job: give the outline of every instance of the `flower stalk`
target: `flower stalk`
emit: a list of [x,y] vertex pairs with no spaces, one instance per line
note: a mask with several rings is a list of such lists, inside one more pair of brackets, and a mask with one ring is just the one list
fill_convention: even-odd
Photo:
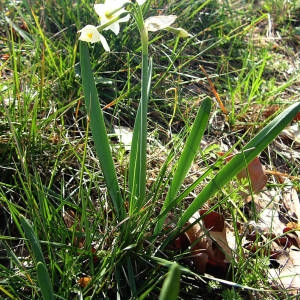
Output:
[[146,153],[147,131],[147,115],[149,96],[151,81],[152,65],[150,60],[149,64],[148,49],[148,31],[145,26],[141,9],[139,6],[135,6],[134,10],[135,12],[134,16],[140,33],[142,50],[142,65],[141,88],[141,98],[134,126],[132,145],[130,158],[129,173],[130,206],[130,215],[140,210],[145,202],[146,182]]

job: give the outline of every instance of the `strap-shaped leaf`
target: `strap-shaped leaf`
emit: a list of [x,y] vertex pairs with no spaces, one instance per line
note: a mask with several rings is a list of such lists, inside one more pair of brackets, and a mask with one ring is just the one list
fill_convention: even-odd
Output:
[[148,58],[148,42],[147,35],[145,32],[146,37],[143,38],[143,34],[141,35],[142,39],[143,52],[142,59],[142,69],[141,92],[141,97],[134,126],[130,157],[129,172],[130,209],[130,214],[134,213],[142,207],[146,200],[145,198],[146,190],[146,154],[147,132],[147,119],[148,105],[152,74],[152,60]]
[[180,268],[178,264],[177,263],[173,263],[170,267],[169,271],[165,280],[164,281],[159,298],[159,300],[165,300],[178,299],[179,292],[180,286]]
[[53,290],[52,283],[49,276],[48,271],[46,267],[43,262],[38,262],[37,265],[37,275],[38,281],[41,291],[42,295],[44,300],[50,300],[55,299],[54,293]]
[[29,240],[31,248],[35,258],[36,262],[41,262],[45,264],[45,260],[42,252],[40,243],[36,235],[32,226],[28,220],[23,216],[20,216],[20,222],[25,234],[26,238]]
[[205,98],[201,104],[196,117],[190,133],[185,143],[184,148],[180,157],[172,180],[165,200],[161,211],[161,215],[157,224],[155,231],[155,233],[159,233],[163,225],[167,212],[173,207],[177,204],[176,198],[178,193],[185,178],[190,168],[195,157],[199,150],[200,143],[207,125],[211,108],[211,101],[209,98]]
[[109,142],[105,125],[103,113],[100,107],[97,91],[92,71],[87,43],[83,42],[80,42],[80,61],[82,81],[87,112],[90,118],[91,130],[96,150],[109,194],[112,200],[116,214],[119,220],[123,220],[125,217],[125,208],[118,183]]
[[20,222],[25,234],[26,238],[29,240],[32,251],[37,265],[37,277],[41,290],[43,297],[43,299],[55,299],[51,281],[46,265],[43,253],[42,252],[41,246],[39,241],[30,222],[23,216],[20,217]]
[[195,212],[219,190],[242,170],[271,143],[288,124],[300,110],[300,102],[297,102],[286,109],[276,117],[267,125],[241,150],[239,154],[235,155],[217,174],[204,188],[194,200],[180,218],[177,224],[179,230],[181,229]]

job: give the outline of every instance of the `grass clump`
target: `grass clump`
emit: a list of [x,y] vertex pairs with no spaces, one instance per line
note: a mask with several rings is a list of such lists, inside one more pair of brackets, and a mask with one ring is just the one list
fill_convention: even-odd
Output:
[[[0,146],[1,265],[0,269],[1,295],[7,298],[106,298],[158,298],[162,299],[217,295],[224,298],[246,298],[253,293],[260,297],[276,298],[289,293],[282,288],[272,290],[268,279],[269,257],[262,254],[268,252],[268,245],[253,255],[246,255],[239,229],[240,224],[250,220],[243,211],[243,202],[239,186],[228,187],[238,173],[261,152],[266,164],[285,168],[290,178],[298,178],[297,159],[291,162],[274,150],[271,143],[299,111],[298,94],[299,67],[290,55],[299,47],[290,28],[296,25],[295,6],[286,4],[286,15],[281,15],[269,7],[282,4],[275,1],[264,1],[257,7],[252,2],[184,1],[131,4],[126,7],[133,15],[117,37],[110,31],[101,31],[108,41],[112,52],[104,52],[100,44],[88,45],[78,39],[77,31],[86,25],[99,23],[91,2],[69,1],[48,1],[42,6],[26,1],[20,2],[0,1],[4,9],[1,15],[1,69]],[[229,269],[222,278],[198,272],[189,259],[193,245],[175,250],[169,246],[187,230],[186,224],[200,207],[221,212],[233,229],[236,243]],[[183,40],[167,31],[145,32],[144,20],[159,13],[163,16],[177,15],[176,26],[186,29],[192,35]],[[129,149],[123,146],[113,129],[122,125],[133,131]],[[225,156],[238,152],[231,161],[225,164]],[[216,153],[225,150],[223,158]],[[293,67],[288,70],[284,67],[291,63]],[[170,289],[170,281],[177,289]],[[288,149],[293,150],[293,144],[288,144]]]

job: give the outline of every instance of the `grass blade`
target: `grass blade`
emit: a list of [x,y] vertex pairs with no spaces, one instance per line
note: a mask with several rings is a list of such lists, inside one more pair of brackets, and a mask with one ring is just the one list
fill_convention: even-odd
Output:
[[169,271],[165,280],[164,281],[159,298],[159,300],[173,300],[178,299],[179,290],[180,286],[180,268],[178,264],[177,263],[173,263],[170,267]]
[[111,152],[108,138],[104,121],[104,117],[99,103],[98,95],[90,63],[88,45],[84,42],[80,42],[80,63],[85,102],[87,111],[90,118],[91,129],[96,150],[108,190],[110,196],[112,200],[115,212],[119,220],[123,220],[125,217],[125,210],[123,200],[121,196]]
[[288,124],[299,111],[300,109],[300,102],[297,102],[289,107],[276,117],[266,126],[242,149],[240,153],[234,156],[218,173],[205,187],[190,205],[180,218],[177,224],[178,229],[181,229],[195,212],[219,190],[243,169],[273,141],[276,137]]
[[15,299],[15,298],[10,292],[9,294],[9,290],[8,292],[3,286],[0,286],[0,292],[1,292],[11,299]]
[[47,269],[43,253],[42,252],[41,246],[32,226],[28,220],[23,216],[20,217],[20,222],[23,229],[25,233],[26,238],[29,240],[34,256],[37,266],[37,277],[43,298],[44,299],[55,299],[54,294],[52,287],[52,283]]
[[20,222],[25,234],[26,238],[29,240],[34,256],[37,263],[40,262],[44,264],[45,264],[45,262],[44,255],[43,255],[40,243],[36,235],[32,226],[27,219],[23,216],[20,217]]
[[44,300],[50,300],[55,299],[54,292],[53,293],[52,283],[49,276],[46,266],[41,262],[38,262],[37,265],[37,275],[38,281],[41,291],[42,295]]
[[162,212],[159,220],[156,227],[155,233],[159,233],[161,231],[167,212],[178,203],[174,201],[181,186],[185,178],[198,151],[200,143],[207,125],[211,108],[211,100],[207,97],[202,103],[199,109],[190,133],[186,142],[182,153],[179,159],[178,164],[176,169],[165,200],[162,208]]

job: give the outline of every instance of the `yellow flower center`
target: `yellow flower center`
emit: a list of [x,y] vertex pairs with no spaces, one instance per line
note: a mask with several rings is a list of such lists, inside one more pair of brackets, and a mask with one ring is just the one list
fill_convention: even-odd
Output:
[[93,35],[93,33],[89,32],[91,33],[87,33],[87,37],[90,39],[92,39]]

